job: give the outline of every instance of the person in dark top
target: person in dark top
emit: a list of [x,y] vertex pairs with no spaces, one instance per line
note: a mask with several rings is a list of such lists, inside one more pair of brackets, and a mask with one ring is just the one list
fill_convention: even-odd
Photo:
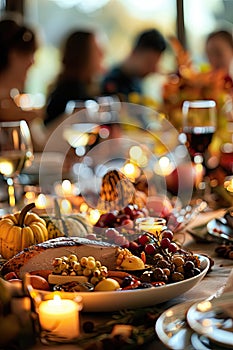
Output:
[[105,75],[101,84],[101,93],[107,95],[118,95],[121,100],[125,101],[130,93],[135,92],[142,95],[142,80],[148,75],[157,71],[157,66],[160,60],[161,55],[166,48],[166,42],[162,34],[157,29],[149,29],[139,34],[131,51],[127,57],[122,62],[111,69]]
[[93,98],[93,95],[90,88],[95,77],[102,72],[102,64],[103,52],[95,33],[86,31],[75,31],[69,35],[65,43],[62,64],[62,69],[47,98],[45,124],[46,126],[56,119],[64,113],[68,102],[72,100],[87,100]]

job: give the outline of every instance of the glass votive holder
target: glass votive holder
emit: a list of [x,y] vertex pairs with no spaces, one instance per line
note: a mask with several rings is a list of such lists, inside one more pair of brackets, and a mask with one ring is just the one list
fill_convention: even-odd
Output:
[[37,317],[38,331],[40,340],[43,344],[56,343],[75,343],[78,339],[80,335],[80,320],[79,313],[82,309],[82,297],[75,293],[57,292],[48,292],[31,289],[30,294],[33,300]]
[[135,226],[138,234],[139,233],[147,232],[157,237],[158,237],[161,231],[165,229],[166,227],[166,221],[164,218],[156,217],[146,217],[144,218],[140,218],[136,219]]

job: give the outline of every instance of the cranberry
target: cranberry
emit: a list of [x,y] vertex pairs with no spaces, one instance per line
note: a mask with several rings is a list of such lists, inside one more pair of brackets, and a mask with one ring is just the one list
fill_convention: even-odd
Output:
[[168,238],[164,238],[161,240],[161,244],[160,242],[162,249],[170,248],[169,247],[171,243],[170,239]]
[[134,218],[133,215],[133,207],[129,205],[123,209],[123,212],[128,215],[129,215],[129,216],[132,220]]
[[173,232],[171,230],[165,229],[167,230],[162,231],[162,236],[163,238],[167,238],[171,241],[173,238]]
[[137,250],[139,247],[138,243],[134,241],[130,241],[129,244],[129,249],[133,251]]
[[153,245],[155,244],[150,243],[145,245],[145,250],[146,254],[153,255],[151,254],[155,254],[156,250],[155,246]]
[[143,246],[147,244],[148,243],[150,239],[149,238],[146,234],[144,234],[140,236],[139,235],[138,240],[139,244],[143,245]]
[[122,225],[122,222],[126,220],[130,219],[130,216],[126,214],[121,214],[117,216],[116,219],[117,224]]
[[101,227],[109,227],[113,226],[114,222],[115,224],[116,216],[111,212],[103,214],[102,214],[99,219],[97,223],[96,222],[96,226]]
[[168,248],[169,252],[174,253],[177,251],[177,245],[174,243],[170,243]]

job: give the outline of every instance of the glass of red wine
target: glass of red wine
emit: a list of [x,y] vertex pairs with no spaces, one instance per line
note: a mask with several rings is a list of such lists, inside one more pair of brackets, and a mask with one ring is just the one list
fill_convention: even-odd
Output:
[[206,160],[207,152],[212,140],[214,134],[216,130],[217,118],[216,103],[212,100],[196,100],[192,101],[184,101],[182,108],[182,132],[186,137],[186,145],[189,151],[192,160],[196,166],[197,171],[196,176],[196,187],[200,187],[200,183],[205,186],[207,185],[203,183],[203,177],[206,173]]

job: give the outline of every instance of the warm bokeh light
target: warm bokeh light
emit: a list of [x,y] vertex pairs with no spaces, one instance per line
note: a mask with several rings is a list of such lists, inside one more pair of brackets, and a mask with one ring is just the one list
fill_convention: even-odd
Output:
[[137,146],[132,146],[129,151],[130,158],[132,158],[134,160],[140,159],[140,158],[143,154],[141,147]]
[[146,167],[148,164],[148,158],[145,151],[142,147],[138,146],[133,146],[129,149],[129,153],[130,159],[131,159],[133,163],[135,163],[140,167]]
[[69,130],[68,128],[64,130],[63,135],[64,139],[74,148],[81,146],[85,146],[88,144],[89,138],[88,134],[86,133],[81,133],[71,128]]
[[154,168],[154,172],[159,175],[163,176],[167,176],[167,175],[171,174],[174,169],[175,168],[173,163],[171,161],[167,156],[163,156],[155,163]]
[[90,223],[93,225],[97,222],[101,214],[97,209],[94,209],[90,211],[89,218]]
[[60,207],[61,213],[66,214],[71,214],[72,212],[72,205],[69,200],[65,199],[64,198],[61,202]]
[[72,185],[70,181],[66,179],[64,181],[63,179],[62,186],[62,190],[64,195],[71,195],[72,193]]
[[39,209],[45,209],[47,205],[48,202],[46,196],[43,194],[39,194],[35,201],[36,208]]
[[226,180],[224,183],[224,188],[229,192],[233,194],[233,178],[229,180]]
[[203,312],[205,312],[211,309],[212,305],[210,301],[202,301],[204,302],[200,302],[197,306],[197,310]]
[[135,181],[135,179],[139,177],[141,172],[140,171],[140,170],[137,165],[136,165],[132,163],[126,163],[123,168],[122,172],[124,173],[126,177],[130,179],[131,181]]
[[85,202],[81,204],[80,207],[80,212],[82,213],[86,213],[87,212],[89,208],[88,206]]
[[7,161],[8,160],[1,160],[0,163],[0,173],[6,176],[10,176],[13,173],[14,169],[12,163]]

